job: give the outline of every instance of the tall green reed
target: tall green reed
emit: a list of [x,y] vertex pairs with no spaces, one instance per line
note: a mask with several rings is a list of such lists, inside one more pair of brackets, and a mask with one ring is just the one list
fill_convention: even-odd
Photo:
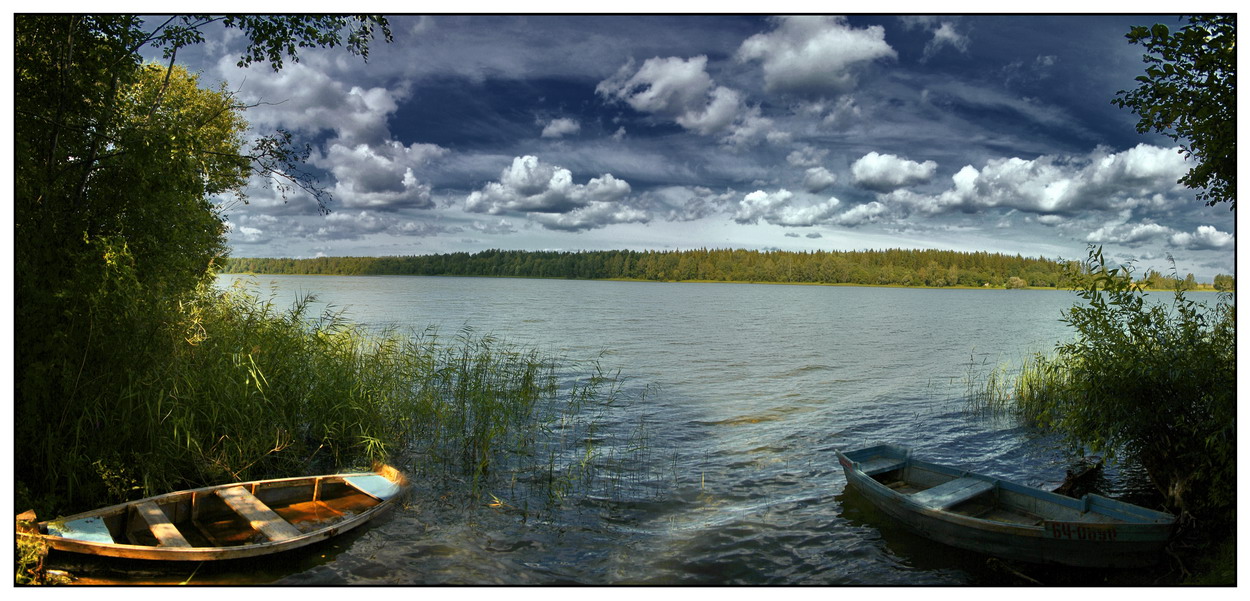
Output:
[[206,285],[195,297],[184,299],[164,328],[163,353],[125,366],[94,396],[67,413],[71,430],[48,430],[46,456],[57,459],[70,480],[84,484],[74,494],[35,482],[26,499],[35,504],[42,487],[44,505],[75,506],[133,498],[187,485],[316,472],[391,460],[427,482],[464,483],[474,496],[499,491],[549,503],[558,500],[585,479],[595,455],[595,431],[619,401],[618,377],[604,372],[595,361],[569,362],[465,329],[448,340],[433,332],[370,331],[329,310],[313,315],[314,298],[305,296],[283,310],[243,286],[220,292]]

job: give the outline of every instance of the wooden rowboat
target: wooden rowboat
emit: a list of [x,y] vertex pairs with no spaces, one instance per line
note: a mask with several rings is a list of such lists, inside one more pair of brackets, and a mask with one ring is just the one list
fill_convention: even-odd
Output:
[[922,536],[955,547],[1022,561],[1084,567],[1138,567],[1156,564],[1171,535],[1176,517],[1091,493],[1077,499],[914,458],[908,449],[888,444],[837,454],[849,485],[879,509]]
[[288,478],[227,484],[169,493],[18,528],[18,536],[39,538],[54,550],[103,556],[148,560],[203,561],[255,557],[299,548],[351,530],[391,509],[408,487],[405,477],[392,467],[381,466],[371,472]]

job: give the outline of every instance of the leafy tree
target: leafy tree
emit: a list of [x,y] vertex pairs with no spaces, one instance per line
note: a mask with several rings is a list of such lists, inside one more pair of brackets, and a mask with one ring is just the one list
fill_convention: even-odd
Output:
[[[44,15],[17,15],[14,28],[15,288],[16,399],[18,476],[34,493],[56,491],[67,499],[101,497],[101,479],[89,477],[136,461],[124,453],[141,453],[146,440],[133,440],[124,452],[115,444],[105,453],[109,426],[126,420],[158,426],[128,391],[156,379],[174,344],[190,336],[195,317],[183,308],[208,276],[211,263],[225,253],[223,221],[212,201],[214,195],[240,192],[251,174],[283,178],[277,185],[311,185],[299,175],[300,152],[283,132],[248,142],[241,106],[224,89],[204,90],[195,77],[174,63],[179,49],[203,41],[203,28],[214,23],[239,29],[249,42],[240,64],[268,60],[278,69],[284,56],[297,61],[297,48],[343,45],[362,55],[376,25],[389,37],[384,20],[343,17],[171,17],[155,28],[135,15]],[[144,65],[139,50],[146,45],[164,49],[167,66]]]
[[1132,27],[1126,36],[1131,43],[1143,45],[1148,53],[1142,57],[1147,66],[1145,74],[1136,78],[1139,84],[1135,90],[1119,91],[1112,102],[1122,108],[1129,108],[1141,117],[1136,127],[1139,132],[1157,131],[1181,142],[1187,157],[1194,158],[1199,162],[1178,182],[1198,191],[1197,197],[1211,206],[1226,201],[1235,209],[1236,195],[1236,15],[1210,15],[1190,17],[1187,25],[1174,32],[1162,24]]

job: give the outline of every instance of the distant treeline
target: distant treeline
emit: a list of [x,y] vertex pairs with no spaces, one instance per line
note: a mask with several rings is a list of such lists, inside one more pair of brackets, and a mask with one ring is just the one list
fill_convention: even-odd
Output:
[[[625,250],[569,252],[496,250],[399,257],[323,257],[312,259],[261,258],[229,258],[222,271],[232,273],[332,275],[387,275],[476,276],[584,279],[616,279],[662,281],[714,281],[951,287],[955,286],[1009,288],[1036,287],[1065,288],[1067,272],[1081,267],[1080,262],[986,253],[937,250],[823,251],[806,252],[698,249],[679,251],[633,251]],[[1170,288],[1179,281],[1184,288],[1196,286],[1191,276],[1182,281],[1151,272],[1151,287]]]
[[230,258],[224,266],[224,272],[273,274],[477,276],[668,281],[718,281],[957,287],[1055,287],[1064,285],[1066,270],[1080,263],[979,252],[971,253],[936,250],[899,250],[836,252],[804,252],[700,249],[679,251],[632,251],[626,250],[570,252],[489,250],[476,253],[457,253],[400,257],[323,257],[312,259],[254,258]]

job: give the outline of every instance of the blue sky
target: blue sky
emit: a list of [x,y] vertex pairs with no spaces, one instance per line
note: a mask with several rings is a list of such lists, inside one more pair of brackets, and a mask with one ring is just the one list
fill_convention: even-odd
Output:
[[390,16],[393,44],[374,43],[368,63],[341,51],[307,51],[277,74],[263,65],[237,69],[240,39],[222,31],[209,32],[210,43],[178,57],[209,85],[223,82],[245,102],[258,104],[246,114],[258,133],[284,127],[312,146],[311,163],[333,195],[330,215],[319,215],[311,199],[298,193],[284,200],[255,181],[246,202],[221,198],[234,256],[404,255],[502,249],[557,250],[728,248],[803,250],[934,248],[1081,259],[1088,244],[1102,244],[1111,257],[1170,272],[1169,254],[1179,270],[1209,281],[1216,273],[1234,273],[1235,222],[1227,206],[1207,207],[1175,182],[1190,167],[1169,138],[1135,132],[1136,116],[1110,102],[1143,71],[1142,50],[1123,38],[1131,25],[1180,24],[1175,16],[729,16],[530,16]]

